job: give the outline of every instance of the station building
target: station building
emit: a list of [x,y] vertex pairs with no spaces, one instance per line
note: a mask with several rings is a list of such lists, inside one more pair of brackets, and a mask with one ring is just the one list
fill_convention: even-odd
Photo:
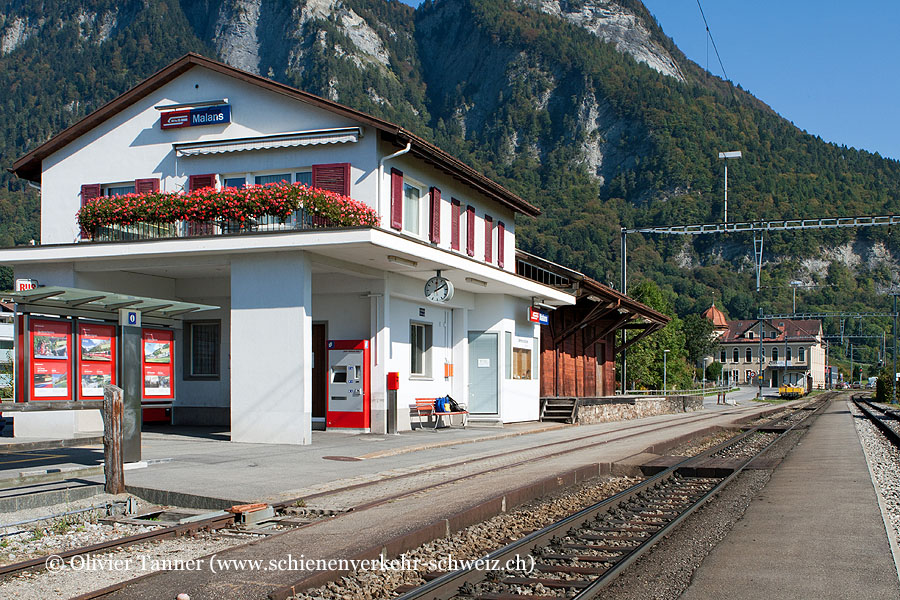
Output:
[[[722,363],[726,385],[757,384],[757,374],[762,372],[764,385],[775,387],[783,385],[806,385],[810,383],[813,388],[823,388],[826,382],[826,360],[822,324],[820,320],[778,319],[758,319],[726,321],[724,315],[714,305],[702,315],[713,322],[715,333],[719,339],[719,345],[715,359]],[[760,356],[762,367],[760,372]]]
[[[17,160],[12,171],[41,187],[41,245],[0,250],[0,264],[13,265],[16,276],[59,288],[59,304],[119,306],[113,300],[65,290],[90,290],[144,298],[145,319],[164,316],[171,321],[172,341],[145,341],[146,362],[170,363],[169,404],[174,424],[230,425],[232,441],[309,444],[313,429],[384,432],[411,428],[414,420],[406,409],[416,398],[449,395],[467,404],[473,420],[502,423],[539,419],[541,326],[536,314],[576,303],[574,292],[516,273],[516,216],[538,216],[539,209],[443,151],[401,127],[325,99],[190,53]],[[379,226],[336,226],[299,213],[286,220],[263,218],[236,226],[225,221],[113,224],[87,232],[75,220],[81,207],[93,198],[143,192],[188,192],[281,182],[305,184],[360,201],[378,214]],[[55,415],[50,435],[76,434],[84,420]],[[22,414],[30,432],[50,426],[46,414]],[[79,400],[78,365],[74,365],[66,398]],[[177,316],[177,302],[216,308]],[[389,401],[388,374],[399,373],[396,403]],[[159,405],[160,394],[145,388],[142,395]],[[37,380],[24,378],[20,386],[34,393]],[[164,301],[150,307],[147,297]]]

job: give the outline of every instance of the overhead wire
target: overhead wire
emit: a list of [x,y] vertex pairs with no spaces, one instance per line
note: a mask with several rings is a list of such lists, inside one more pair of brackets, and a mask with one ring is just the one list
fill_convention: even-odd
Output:
[[[708,39],[712,44],[714,50],[719,63],[726,80],[729,79],[719,52],[714,39],[712,35],[706,18],[700,0],[697,0],[698,7],[705,25]],[[708,71],[708,64],[707,69]]]

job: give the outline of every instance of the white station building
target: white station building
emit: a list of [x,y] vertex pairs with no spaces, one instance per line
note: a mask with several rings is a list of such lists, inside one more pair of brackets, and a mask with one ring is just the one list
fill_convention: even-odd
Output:
[[[233,442],[310,444],[313,430],[333,427],[375,432],[410,429],[416,421],[408,408],[416,398],[449,395],[467,404],[473,419],[503,423],[539,419],[539,329],[529,308],[575,304],[571,293],[516,275],[515,216],[537,216],[539,209],[405,129],[338,104],[190,53],[19,159],[11,170],[41,187],[41,244],[0,250],[0,264],[14,266],[16,277],[36,280],[39,284],[210,305],[220,308],[185,316],[174,327],[171,415],[174,424],[229,425]],[[83,202],[97,196],[147,191],[188,192],[199,187],[235,187],[281,181],[300,182],[342,193],[373,208],[380,217],[380,227],[314,228],[300,221],[258,223],[251,231],[231,232],[224,226],[191,231],[188,222],[162,228],[110,228],[111,242],[83,235],[75,218]],[[100,423],[61,412],[17,415],[28,433],[67,435]],[[425,285],[439,273],[456,289],[450,299],[426,298]],[[388,406],[388,373],[400,373],[396,406]],[[339,352],[343,348],[365,348],[364,361]],[[78,400],[80,385],[73,385],[71,400]]]

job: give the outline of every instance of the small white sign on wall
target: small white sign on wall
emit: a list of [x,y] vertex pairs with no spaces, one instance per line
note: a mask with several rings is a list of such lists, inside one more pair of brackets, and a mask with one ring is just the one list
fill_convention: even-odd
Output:
[[481,358],[477,359],[477,367],[480,368],[490,368],[491,364],[491,362],[489,358]]

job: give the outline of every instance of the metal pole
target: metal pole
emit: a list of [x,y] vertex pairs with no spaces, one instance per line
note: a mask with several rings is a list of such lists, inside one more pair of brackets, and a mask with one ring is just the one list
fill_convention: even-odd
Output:
[[[623,227],[621,231],[621,291],[623,295],[627,295],[627,236],[626,229]],[[623,347],[622,354],[621,385],[621,391],[624,396],[626,387],[627,361],[627,351],[624,347],[627,341],[626,336],[626,329],[622,328],[622,343]]]
[[796,315],[796,286],[792,286],[793,288],[793,306],[792,313]]
[[727,199],[727,193],[728,189],[727,184],[727,179],[728,169],[727,167],[728,161],[726,158],[725,163],[725,173],[724,196],[724,223],[728,223],[727,214],[727,206],[728,208]]
[[758,353],[759,369],[757,374],[758,388],[758,394],[757,399],[762,400],[763,366],[763,338],[762,319],[759,319],[759,329],[758,333],[759,337],[759,346]]
[[893,309],[893,334],[894,338],[893,355],[893,370],[891,375],[892,379],[892,402],[896,404],[897,400],[897,349],[898,331],[897,322],[898,318],[897,311],[897,292],[895,291],[893,295],[894,296]]
[[664,376],[663,387],[664,393],[667,389],[667,355],[669,351],[670,350],[664,350]]

